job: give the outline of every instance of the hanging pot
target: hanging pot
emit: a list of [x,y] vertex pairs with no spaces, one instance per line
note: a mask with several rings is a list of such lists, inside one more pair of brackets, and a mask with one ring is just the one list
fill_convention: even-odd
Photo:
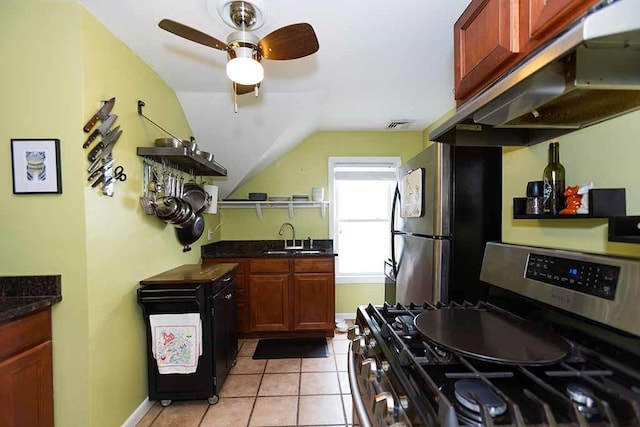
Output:
[[211,195],[204,190],[203,186],[194,182],[188,182],[183,185],[182,199],[188,202],[191,206],[193,210],[197,215],[205,211],[209,206],[211,202]]
[[204,219],[202,215],[198,214],[195,218],[193,222],[189,227],[181,228],[176,228],[176,234],[179,241],[184,247],[183,251],[185,252],[190,250],[189,244],[190,245],[198,240],[202,235],[204,231],[205,225]]

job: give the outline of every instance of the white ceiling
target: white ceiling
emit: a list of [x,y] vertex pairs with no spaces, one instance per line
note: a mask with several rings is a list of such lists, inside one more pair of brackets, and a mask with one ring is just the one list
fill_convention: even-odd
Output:
[[309,57],[286,61],[263,60],[265,75],[258,98],[248,94],[238,97],[238,112],[234,113],[231,83],[225,75],[226,53],[182,39],[159,28],[158,21],[168,18],[199,30],[223,41],[232,30],[215,11],[220,0],[79,0],[102,23],[156,71],[176,91],[200,149],[215,153],[216,160],[228,169],[228,177],[218,183],[223,197],[314,132],[320,130],[384,130],[388,121],[400,119],[416,120],[408,130],[422,130],[453,107],[453,24],[470,0],[325,0],[321,1],[261,0],[258,4],[266,11],[267,21],[254,33],[260,38],[279,28],[293,23],[306,22],[313,26],[319,42],[319,51]]

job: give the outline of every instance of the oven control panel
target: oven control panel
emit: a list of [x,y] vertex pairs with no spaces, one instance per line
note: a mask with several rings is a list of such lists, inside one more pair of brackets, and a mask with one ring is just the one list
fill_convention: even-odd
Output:
[[583,293],[614,301],[620,268],[620,267],[584,261],[537,254],[529,253],[525,274],[526,278],[535,280]]

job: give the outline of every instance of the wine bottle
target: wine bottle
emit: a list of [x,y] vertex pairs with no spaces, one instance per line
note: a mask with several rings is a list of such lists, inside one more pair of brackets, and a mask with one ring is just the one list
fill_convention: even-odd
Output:
[[560,162],[559,155],[559,143],[554,141],[549,144],[549,158],[548,163],[543,172],[544,190],[543,212],[546,214],[558,215],[560,211],[564,208],[565,202],[564,194],[565,184],[565,169]]

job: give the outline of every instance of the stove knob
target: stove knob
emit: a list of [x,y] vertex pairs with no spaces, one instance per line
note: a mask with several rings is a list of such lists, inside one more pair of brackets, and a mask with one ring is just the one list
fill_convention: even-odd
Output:
[[366,342],[364,337],[359,337],[352,342],[352,349],[354,353],[361,355],[363,355],[366,349]]
[[381,363],[381,368],[383,372],[387,372],[389,370],[390,366],[389,362],[386,360],[382,360]]
[[376,395],[375,397],[373,410],[375,419],[378,420],[385,420],[393,415],[394,411],[394,400],[392,395],[388,392],[384,392]]
[[377,343],[375,339],[374,338],[370,338],[368,341],[368,344],[370,348],[374,348],[375,347]]
[[360,370],[360,376],[364,379],[370,381],[374,381],[376,377],[377,369],[377,365],[376,360],[371,358],[367,358],[362,362]]
[[364,327],[363,332],[366,337],[367,335],[367,337],[371,335],[371,333],[370,328],[366,327]]
[[348,339],[353,340],[358,337],[359,337],[360,333],[360,329],[359,326],[355,325],[355,326],[350,327],[347,333],[347,335]]

